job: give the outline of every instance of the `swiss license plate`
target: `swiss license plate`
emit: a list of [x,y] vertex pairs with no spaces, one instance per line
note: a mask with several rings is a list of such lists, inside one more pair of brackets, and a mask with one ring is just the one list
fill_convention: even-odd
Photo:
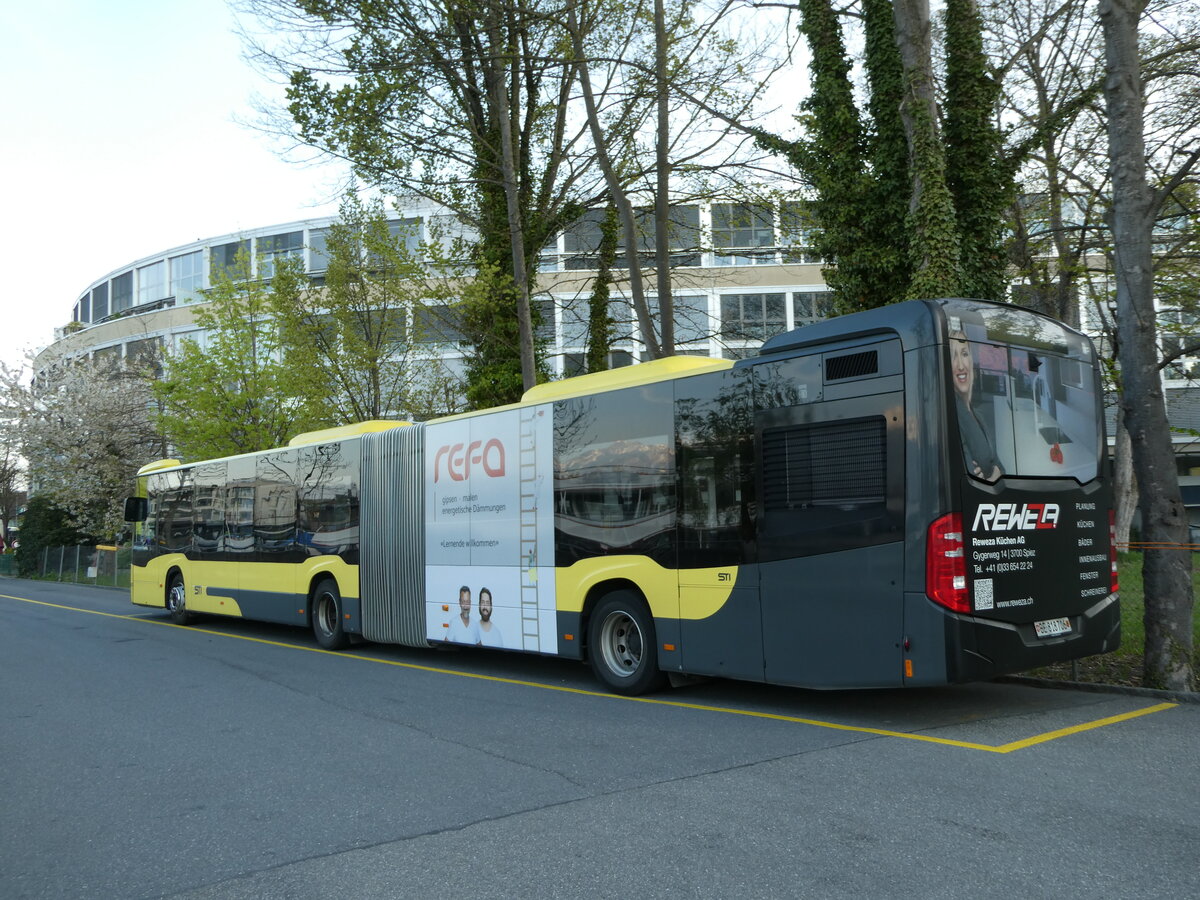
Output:
[[1072,629],[1070,618],[1059,618],[1034,622],[1034,627],[1036,635],[1040,638],[1052,637],[1070,633]]

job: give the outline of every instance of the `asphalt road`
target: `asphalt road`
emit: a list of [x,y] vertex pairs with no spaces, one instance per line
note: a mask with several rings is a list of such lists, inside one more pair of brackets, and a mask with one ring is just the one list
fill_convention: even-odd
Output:
[[670,898],[685,897],[1200,897],[1200,705],[1165,706],[1151,698],[992,684],[915,691],[822,693],[713,681],[675,689],[646,702],[603,695],[583,665],[523,655],[360,646],[343,655],[321,652],[303,631],[212,618],[185,629],[130,604],[119,591],[0,580],[0,898],[193,897],[197,898],[438,897]]

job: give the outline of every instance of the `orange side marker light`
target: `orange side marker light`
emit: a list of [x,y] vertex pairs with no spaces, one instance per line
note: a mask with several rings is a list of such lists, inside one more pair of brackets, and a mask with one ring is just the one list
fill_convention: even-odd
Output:
[[906,659],[904,662],[904,667],[905,677],[909,678],[913,677],[913,664],[911,659]]

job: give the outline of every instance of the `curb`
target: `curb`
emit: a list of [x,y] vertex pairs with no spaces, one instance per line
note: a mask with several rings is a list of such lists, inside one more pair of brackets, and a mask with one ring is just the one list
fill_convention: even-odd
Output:
[[1017,675],[1011,675],[993,679],[998,682],[1020,684],[1033,687],[1067,689],[1093,693],[1108,693],[1149,698],[1188,704],[1200,704],[1200,692],[1180,692],[1128,686],[1099,683],[1070,681]]

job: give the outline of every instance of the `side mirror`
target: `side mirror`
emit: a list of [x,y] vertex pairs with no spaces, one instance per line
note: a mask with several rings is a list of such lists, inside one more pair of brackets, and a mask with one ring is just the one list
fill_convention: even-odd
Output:
[[142,497],[129,497],[125,500],[123,517],[125,522],[143,522],[147,518],[148,510],[148,502],[146,498]]

